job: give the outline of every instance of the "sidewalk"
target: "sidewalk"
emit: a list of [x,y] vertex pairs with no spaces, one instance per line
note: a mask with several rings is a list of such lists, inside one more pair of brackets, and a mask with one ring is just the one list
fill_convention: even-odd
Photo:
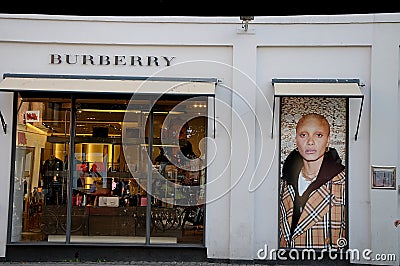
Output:
[[[168,262],[134,261],[116,261],[114,262],[0,262],[0,266],[6,265],[17,266],[21,265],[24,266],[98,266],[96,265],[105,266],[123,266],[132,265],[155,266],[160,266],[158,265],[167,266],[257,266],[266,265],[283,266],[294,265],[299,266],[322,265],[320,264],[316,264],[313,262],[309,263],[293,262],[292,263],[276,264],[277,262],[272,261],[270,262],[266,261],[258,262],[249,262],[245,263],[235,262],[232,263],[228,262],[174,262],[168,261]],[[329,263],[325,265],[344,265],[342,264]]]
[[[246,263],[242,264],[238,263],[201,262],[159,262],[137,261],[130,261],[128,262],[0,262],[0,265],[11,265],[15,266],[19,265],[28,266],[53,266],[57,265],[66,266],[94,266],[101,265],[116,266],[137,265],[154,266],[158,265],[167,266],[219,266],[242,265],[248,266],[259,265],[267,265],[265,264]],[[273,264],[277,266],[279,265]]]

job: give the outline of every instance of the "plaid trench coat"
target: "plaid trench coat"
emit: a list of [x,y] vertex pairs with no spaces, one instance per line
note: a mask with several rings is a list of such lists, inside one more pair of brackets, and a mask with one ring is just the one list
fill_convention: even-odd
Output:
[[314,183],[315,190],[311,192],[306,202],[297,224],[292,233],[291,228],[292,220],[294,212],[294,203],[297,192],[297,184],[298,176],[303,164],[301,157],[298,151],[293,151],[287,158],[283,167],[280,191],[281,195],[280,204],[280,248],[338,248],[337,244],[338,238],[346,238],[346,221],[345,190],[346,186],[345,177],[345,169],[335,149],[331,148],[329,152],[325,153],[324,159],[316,181]]

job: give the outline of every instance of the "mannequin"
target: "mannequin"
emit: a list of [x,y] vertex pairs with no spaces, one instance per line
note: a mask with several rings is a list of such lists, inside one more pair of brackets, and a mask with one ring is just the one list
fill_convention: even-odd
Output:
[[44,163],[42,166],[41,171],[42,176],[43,180],[43,187],[48,189],[49,183],[53,180],[53,176],[56,175],[58,176],[64,169],[63,165],[63,161],[55,156],[56,155],[51,155]]
[[46,204],[49,205],[59,205],[63,204],[62,200],[62,185],[60,181],[58,180],[56,175],[54,175],[52,180],[49,184],[49,190]]

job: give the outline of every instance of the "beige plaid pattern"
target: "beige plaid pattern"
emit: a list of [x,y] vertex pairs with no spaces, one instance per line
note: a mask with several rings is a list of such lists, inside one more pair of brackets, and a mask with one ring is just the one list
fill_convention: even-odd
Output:
[[[280,204],[280,248],[329,248],[337,248],[337,239],[346,237],[345,229],[346,231],[345,213],[346,209],[345,202],[345,171],[342,171],[330,181],[311,193],[309,198],[300,217],[298,224],[293,233],[292,239],[290,236],[290,226],[292,221],[294,196],[295,194],[293,187],[285,182],[281,184],[283,191],[282,198]],[[330,194],[330,185],[332,190],[332,194]]]

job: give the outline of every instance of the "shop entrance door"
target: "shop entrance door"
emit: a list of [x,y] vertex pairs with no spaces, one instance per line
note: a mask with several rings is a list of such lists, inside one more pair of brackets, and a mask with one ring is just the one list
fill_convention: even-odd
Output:
[[207,135],[207,97],[193,97],[184,99],[161,99],[154,105],[146,128],[150,135],[149,142],[151,162],[150,186],[147,191],[151,191],[146,200],[151,203],[150,223],[151,227],[150,233],[151,239],[164,239],[169,242],[178,243],[204,244],[205,191],[206,163],[205,157],[206,151],[205,139]]
[[17,111],[15,166],[14,171],[12,221],[10,242],[48,241],[48,237],[56,234],[65,238],[67,230],[67,210],[68,198],[67,187],[69,176],[68,162],[71,118],[71,98],[70,94],[58,93],[56,96],[52,93],[21,92],[16,95]]

